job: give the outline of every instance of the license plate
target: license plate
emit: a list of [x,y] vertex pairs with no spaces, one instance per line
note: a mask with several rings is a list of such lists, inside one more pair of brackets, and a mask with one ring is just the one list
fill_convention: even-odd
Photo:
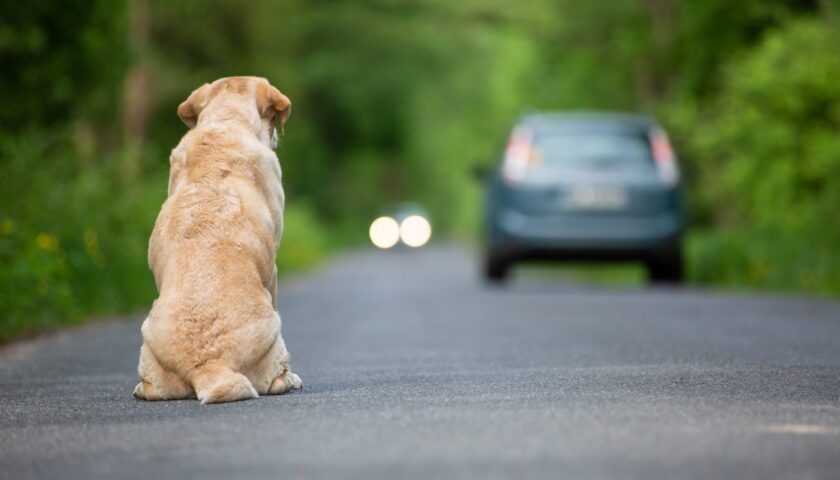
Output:
[[563,197],[562,201],[565,208],[572,209],[620,209],[627,205],[627,196],[625,190],[619,187],[579,185],[571,188],[568,191]]

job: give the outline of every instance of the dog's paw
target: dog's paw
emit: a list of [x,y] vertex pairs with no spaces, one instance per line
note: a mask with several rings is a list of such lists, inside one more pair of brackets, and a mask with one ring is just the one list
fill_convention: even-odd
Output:
[[296,374],[290,371],[286,375],[286,382],[290,390],[295,390],[303,388],[303,384],[301,378]]
[[133,393],[134,397],[139,398],[137,399],[145,400],[146,396],[143,382],[139,382],[134,389]]
[[269,389],[269,394],[278,395],[286,393],[291,390],[302,389],[303,385],[299,376],[291,371],[287,371],[274,379]]

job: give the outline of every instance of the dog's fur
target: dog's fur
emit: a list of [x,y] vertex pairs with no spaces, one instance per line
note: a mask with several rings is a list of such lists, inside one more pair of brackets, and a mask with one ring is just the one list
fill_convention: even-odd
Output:
[[280,333],[282,323],[275,309],[276,273],[275,258],[282,231],[284,200],[279,163],[274,151],[277,141],[276,123],[282,131],[291,109],[290,100],[261,77],[229,77],[199,87],[178,108],[178,115],[190,129],[172,152],[168,196],[157,219],[149,244],[149,263],[160,293],[142,327],[143,341],[138,369],[141,382],[135,387],[134,396],[148,400],[198,398],[203,403],[229,402],[256,397],[260,394],[280,394],[302,387],[300,378],[289,370],[289,356]]

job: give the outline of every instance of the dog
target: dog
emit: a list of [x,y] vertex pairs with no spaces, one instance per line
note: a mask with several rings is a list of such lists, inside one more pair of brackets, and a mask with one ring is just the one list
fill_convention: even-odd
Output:
[[275,258],[283,229],[284,192],[281,183],[281,170],[274,149],[291,111],[291,101],[262,77],[227,77],[199,87],[178,107],[177,114],[190,129],[171,153],[168,193],[150,237],[148,259],[159,293],[141,328],[143,338],[138,369],[140,380],[133,393],[137,398],[149,400],[199,399],[202,404],[230,402],[303,388],[301,379],[289,370],[289,355],[281,335],[281,318],[275,309],[277,272]]

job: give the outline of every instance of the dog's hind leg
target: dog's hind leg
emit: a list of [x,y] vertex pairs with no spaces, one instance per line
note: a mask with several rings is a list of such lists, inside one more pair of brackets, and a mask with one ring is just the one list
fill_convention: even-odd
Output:
[[134,396],[140,399],[149,400],[170,400],[190,398],[196,398],[193,388],[176,374],[163,368],[145,343],[141,347],[138,371],[141,381],[134,389]]
[[261,394],[277,395],[286,393],[291,390],[303,388],[300,377],[289,371],[289,363],[290,357],[280,332],[280,325],[281,321],[278,313],[273,312],[273,318],[276,328],[274,341],[266,354],[249,370],[248,375],[257,391]]
[[303,385],[299,376],[289,370],[290,366],[290,356],[285,346],[282,336],[278,333],[277,338],[271,352],[270,357],[272,362],[268,379],[270,380],[266,393],[270,395],[277,395],[284,394],[295,389],[301,389]]

